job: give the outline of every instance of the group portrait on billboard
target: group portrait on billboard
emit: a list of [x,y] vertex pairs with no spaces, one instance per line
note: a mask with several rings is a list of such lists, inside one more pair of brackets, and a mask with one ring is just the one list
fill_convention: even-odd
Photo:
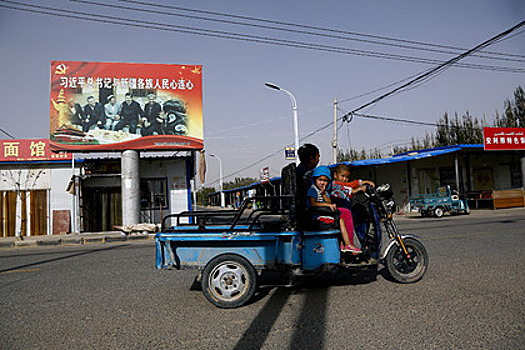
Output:
[[57,150],[113,150],[136,149],[201,149],[203,144],[201,66],[131,63],[85,62],[51,61],[50,138],[52,147]]

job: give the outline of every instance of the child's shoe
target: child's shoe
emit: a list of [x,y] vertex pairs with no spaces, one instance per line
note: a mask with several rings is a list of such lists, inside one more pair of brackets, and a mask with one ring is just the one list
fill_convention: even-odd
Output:
[[360,249],[352,245],[341,245],[341,251],[344,252],[349,252],[353,254],[358,254],[362,252]]

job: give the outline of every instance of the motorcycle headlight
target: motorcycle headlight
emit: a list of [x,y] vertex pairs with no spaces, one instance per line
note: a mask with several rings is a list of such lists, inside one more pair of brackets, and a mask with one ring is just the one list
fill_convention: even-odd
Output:
[[390,185],[391,184],[386,183],[381,185],[376,188],[376,193],[377,191],[378,196],[384,200],[391,200],[393,197],[393,191]]

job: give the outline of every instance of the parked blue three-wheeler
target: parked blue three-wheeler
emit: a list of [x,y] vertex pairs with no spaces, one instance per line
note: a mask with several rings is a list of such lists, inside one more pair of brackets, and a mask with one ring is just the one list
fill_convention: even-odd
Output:
[[[287,283],[293,283],[298,276],[308,276],[336,269],[377,269],[379,263],[383,264],[393,279],[401,283],[413,283],[419,281],[425,273],[428,265],[428,257],[425,248],[416,236],[400,234],[392,218],[393,192],[388,184],[368,189],[361,197],[361,218],[356,220],[356,232],[361,244],[361,254],[340,253],[340,230],[310,231],[302,221],[301,214],[296,212],[297,201],[301,200],[296,194],[296,183],[295,164],[291,164],[282,169],[280,196],[259,196],[246,199],[238,210],[204,211],[192,211],[169,215],[164,218],[161,231],[156,236],[156,268],[195,269],[200,271],[198,278],[205,296],[214,305],[221,308],[231,308],[240,307],[250,300],[256,291],[262,270],[278,270],[287,277]],[[249,209],[254,201],[260,202],[256,210]]]
[[432,194],[422,194],[409,196],[411,205],[419,210],[421,216],[426,217],[434,215],[435,217],[440,218],[444,216],[445,212],[449,212],[452,214],[470,214],[470,211],[467,197],[458,193],[457,191],[452,191],[449,185],[445,186],[437,187],[436,192]]

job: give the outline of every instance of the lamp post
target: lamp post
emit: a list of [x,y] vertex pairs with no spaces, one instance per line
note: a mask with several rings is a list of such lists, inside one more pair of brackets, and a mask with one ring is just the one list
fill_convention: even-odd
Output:
[[211,154],[210,155],[210,156],[216,158],[219,162],[219,170],[220,190],[220,196],[221,208],[224,208],[225,206],[225,198],[223,190],[223,171],[222,162],[221,158],[215,155]]
[[299,164],[299,159],[298,155],[299,143],[298,121],[297,108],[297,103],[295,98],[293,94],[287,90],[280,87],[272,83],[266,83],[264,85],[272,89],[282,91],[287,94],[290,98],[292,103],[293,111],[294,130],[295,134],[295,158],[296,164]]

